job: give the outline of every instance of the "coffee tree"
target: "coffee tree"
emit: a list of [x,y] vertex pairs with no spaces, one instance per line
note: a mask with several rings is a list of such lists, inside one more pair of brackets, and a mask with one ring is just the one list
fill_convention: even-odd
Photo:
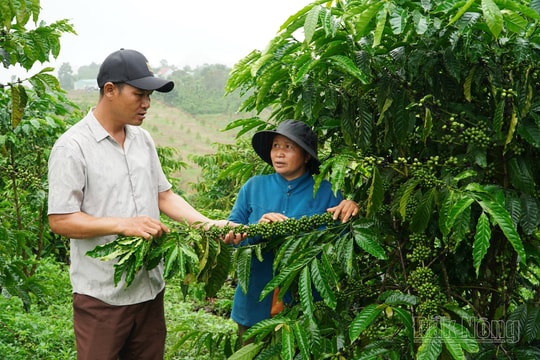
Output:
[[[5,294],[21,297],[27,309],[31,301],[31,294],[41,295],[40,282],[32,277],[41,257],[47,254],[65,256],[61,240],[50,233],[47,221],[47,163],[48,155],[54,141],[66,126],[61,119],[74,109],[65,97],[56,78],[51,74],[52,68],[45,68],[23,79],[13,75],[10,80],[0,84],[0,289]],[[4,0],[0,4],[0,59],[4,68],[8,70],[17,65],[29,71],[38,62],[43,63],[58,55],[60,50],[60,37],[63,33],[75,31],[65,19],[48,25],[38,22],[40,10],[39,0],[26,1]],[[35,25],[32,30],[26,27],[28,23]]]
[[[228,91],[241,90],[246,97],[241,109],[247,112],[271,109],[270,125],[253,117],[231,123],[229,128],[241,129],[240,133],[267,128],[289,118],[301,119],[312,125],[319,135],[323,164],[318,180],[326,177],[362,206],[363,215],[339,233],[330,231],[287,239],[278,250],[275,264],[278,274],[267,286],[264,296],[276,287],[295,290],[297,303],[279,316],[259,323],[247,332],[258,340],[236,352],[234,359],[268,358],[279,354],[283,359],[304,358],[362,359],[367,358],[407,359],[464,358],[487,359],[527,359],[540,357],[539,342],[540,316],[539,166],[540,150],[540,67],[539,1],[470,0],[457,2],[452,0],[338,1],[315,1],[290,17],[264,51],[254,51],[236,64],[228,83]],[[311,294],[315,287],[324,300],[316,303]],[[250,166],[239,161],[233,166],[240,171]]]

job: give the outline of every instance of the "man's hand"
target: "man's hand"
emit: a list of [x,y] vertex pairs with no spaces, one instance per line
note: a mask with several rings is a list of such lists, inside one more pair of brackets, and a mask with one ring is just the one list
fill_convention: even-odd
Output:
[[[235,232],[231,230],[226,235],[222,236],[222,240],[223,240],[225,244],[230,244],[237,245],[247,237],[247,233],[236,233],[235,235]],[[226,226],[236,227],[241,226],[241,225],[225,220],[216,220],[211,224],[222,228]]]
[[82,212],[77,212],[66,214],[49,214],[49,223],[52,231],[56,233],[70,238],[83,239],[112,235],[119,235],[141,237],[148,239],[162,236],[164,232],[169,232],[169,228],[158,220],[148,216],[143,216],[127,218],[117,217],[95,217]]
[[148,240],[152,238],[159,238],[165,233],[170,231],[168,227],[159,221],[151,217],[145,216],[138,216],[140,217],[126,218],[120,218],[118,221],[119,233],[125,236],[140,236]]

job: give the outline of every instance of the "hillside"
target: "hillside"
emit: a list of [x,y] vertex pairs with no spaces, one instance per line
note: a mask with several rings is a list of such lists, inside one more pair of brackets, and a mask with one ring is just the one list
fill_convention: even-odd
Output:
[[[192,191],[189,184],[196,181],[201,170],[188,159],[190,154],[202,155],[214,152],[214,143],[234,143],[236,133],[230,131],[226,132],[222,131],[229,122],[234,119],[226,115],[219,114],[195,116],[185,112],[180,109],[168,106],[159,101],[159,94],[154,94],[152,100],[152,105],[142,126],[150,132],[158,146],[168,146],[178,150],[179,159],[189,164],[188,168],[183,170],[179,176],[184,179],[182,190],[188,193]],[[68,97],[83,109],[88,109],[96,103],[99,95],[97,91],[73,90],[68,93]]]

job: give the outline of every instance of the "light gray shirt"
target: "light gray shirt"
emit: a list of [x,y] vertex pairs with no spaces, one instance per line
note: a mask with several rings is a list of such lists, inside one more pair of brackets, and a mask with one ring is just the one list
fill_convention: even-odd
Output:
[[[83,119],[73,126],[58,139],[53,147],[49,160],[49,187],[48,214],[67,214],[81,211],[94,217],[123,217],[148,216],[159,219],[158,193],[171,189],[171,185],[163,173],[154,143],[148,132],[140,127],[127,125],[124,148],[110,136],[97,120],[91,110]],[[141,270],[130,286],[126,287],[123,279],[115,288],[113,278],[115,261],[103,261],[86,256],[86,252],[115,239],[116,235],[85,239],[70,239],[70,276],[73,292],[94,297],[112,305],[129,305],[153,299],[164,287],[163,264],[149,271]]]

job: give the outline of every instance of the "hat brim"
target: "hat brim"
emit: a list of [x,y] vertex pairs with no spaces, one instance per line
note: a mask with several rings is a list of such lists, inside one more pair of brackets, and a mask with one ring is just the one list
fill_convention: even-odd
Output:
[[126,83],[139,89],[150,91],[166,92],[170,92],[174,87],[174,82],[172,81],[159,78],[152,76],[142,78],[133,80],[125,81]]
[[286,137],[294,142],[304,149],[307,153],[311,156],[312,160],[316,162],[316,166],[320,166],[320,162],[317,155],[305,142],[293,135],[271,130],[267,130],[263,131],[260,131],[254,134],[252,138],[252,146],[261,159],[270,165],[272,165],[272,161],[270,155],[271,150],[273,141],[275,135],[281,135]]

